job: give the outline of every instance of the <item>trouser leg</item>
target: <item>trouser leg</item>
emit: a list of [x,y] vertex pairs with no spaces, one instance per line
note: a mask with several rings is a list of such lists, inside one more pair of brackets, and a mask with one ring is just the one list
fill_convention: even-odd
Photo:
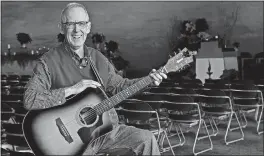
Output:
[[105,136],[95,140],[95,141],[90,144],[84,154],[85,155],[93,155],[101,151],[106,151],[111,149],[126,148],[130,149],[138,155],[160,155],[160,153],[156,139],[154,135],[150,131],[146,130],[139,129],[131,126],[122,125],[118,125],[114,130],[107,134]]

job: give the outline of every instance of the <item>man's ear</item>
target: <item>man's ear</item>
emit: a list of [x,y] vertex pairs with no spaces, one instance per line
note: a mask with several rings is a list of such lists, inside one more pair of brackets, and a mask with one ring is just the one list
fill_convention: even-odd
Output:
[[64,32],[63,27],[61,23],[59,23],[58,26],[60,30],[60,33],[63,34],[64,34]]
[[89,34],[91,30],[91,22],[88,22],[87,26],[86,33]]

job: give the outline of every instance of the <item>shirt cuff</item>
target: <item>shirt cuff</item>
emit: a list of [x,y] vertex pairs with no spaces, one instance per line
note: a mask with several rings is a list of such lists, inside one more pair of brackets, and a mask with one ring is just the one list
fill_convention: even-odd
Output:
[[52,90],[52,93],[55,98],[56,96],[55,100],[57,101],[54,101],[54,105],[60,105],[65,103],[66,101],[65,95],[65,91],[64,88],[62,88],[58,89]]

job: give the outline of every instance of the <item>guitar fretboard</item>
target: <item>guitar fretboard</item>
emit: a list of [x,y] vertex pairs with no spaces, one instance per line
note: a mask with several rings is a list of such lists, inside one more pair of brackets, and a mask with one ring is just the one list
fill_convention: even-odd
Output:
[[[96,111],[97,115],[100,115],[106,111],[110,110],[112,108],[116,105],[120,103],[130,97],[131,97],[140,91],[145,88],[153,82],[153,80],[150,76],[146,76],[134,84],[130,86],[124,90],[113,96],[112,97],[102,101],[102,102],[94,106],[93,109]],[[166,65],[162,68],[161,68],[156,72],[163,72],[168,73],[172,71],[177,71],[189,63],[192,62],[192,57],[189,57],[189,59],[184,59],[183,54],[182,52],[181,52],[168,61]]]
[[93,108],[97,113],[99,115],[105,112],[106,111],[110,110],[112,108],[116,105],[120,103],[130,97],[134,95],[149,85],[153,82],[152,78],[150,76],[146,76],[134,84],[122,91],[108,99],[104,100],[100,103],[94,106]]

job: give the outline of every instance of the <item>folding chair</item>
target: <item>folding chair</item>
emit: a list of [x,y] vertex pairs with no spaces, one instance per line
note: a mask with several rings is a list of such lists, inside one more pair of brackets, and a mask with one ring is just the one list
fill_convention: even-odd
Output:
[[21,76],[20,80],[19,85],[23,86],[27,86],[26,85],[31,78],[31,75],[21,75]]
[[9,94],[12,95],[19,95],[23,96],[25,91],[25,88],[21,86],[11,86],[9,90]]
[[26,114],[28,111],[29,110],[27,110],[23,107],[17,107],[15,110],[15,121],[18,123],[22,123]]
[[21,110],[19,109],[23,109],[24,105],[23,107],[23,102],[21,101],[2,101],[2,103],[4,103],[9,106],[13,109],[16,111],[14,112]]
[[[261,80],[254,80],[254,83],[258,89],[262,92],[262,96],[264,92],[264,79]],[[259,108],[256,109],[255,119],[257,122],[258,116],[258,115],[260,112],[259,113]]]
[[27,110],[24,109],[23,104],[23,95],[13,95],[9,94],[11,95],[2,95],[2,103],[5,103],[11,107],[15,110],[15,121],[18,123],[22,123],[22,122],[27,111]]
[[15,86],[19,84],[20,80],[20,76],[15,74],[13,75],[8,75],[7,80],[8,85]]
[[6,144],[2,144],[2,148],[7,149],[11,151],[18,152],[22,152],[33,153],[31,149],[29,147],[24,137],[22,129],[22,124],[16,124],[4,123],[6,124],[2,124],[3,128],[5,129],[4,133],[6,134]]
[[116,149],[112,149],[108,150],[110,149],[100,151],[99,153],[96,153],[96,156],[119,156],[126,155],[131,156],[136,155],[133,150],[132,150],[128,148],[118,148]]
[[9,88],[5,87],[1,87],[1,95],[9,95],[10,91],[9,92]]
[[1,74],[1,80],[6,80],[8,76],[4,74]]
[[33,153],[23,152],[17,152],[2,148],[1,149],[1,156],[34,156],[34,154]]
[[222,80],[220,79],[205,79],[205,84],[214,84]]
[[[161,154],[162,153],[171,150],[172,154],[175,155],[170,143],[170,141],[167,135],[166,128],[161,126],[159,116],[157,111],[153,110],[151,106],[145,102],[138,100],[127,100],[122,103],[122,108],[118,110],[118,114],[123,115],[126,120],[126,125],[134,126],[138,128],[150,130],[156,137],[159,145],[162,145],[161,144],[161,139],[163,136],[166,137],[167,141],[168,141],[169,147],[165,148],[161,146],[160,147]],[[153,117],[154,114],[156,117],[156,121],[158,122],[152,122],[151,118]]]
[[28,81],[30,80],[32,76],[30,75],[21,75],[20,80],[21,80],[25,81],[23,80]]
[[229,91],[229,82],[227,81],[219,81],[215,83],[205,83],[203,87],[201,88],[212,89],[218,89],[225,90]]
[[194,102],[197,102],[199,96],[198,91],[200,90],[196,90],[189,88],[172,88],[168,90],[170,91],[168,92],[175,94],[189,96],[193,98]]
[[175,87],[179,86],[179,84],[175,82],[164,82],[162,81],[159,86],[160,87]]
[[[260,114],[257,120],[257,132],[258,134],[262,134],[263,133],[263,129],[262,131],[259,130],[261,121],[263,121],[262,116],[263,118],[263,106],[264,108],[263,96],[262,92],[256,86],[252,84],[232,84],[230,90],[232,95],[233,101],[233,105],[235,110],[241,115],[243,115],[245,123],[242,127],[245,128],[247,125],[247,120],[245,116],[245,113],[249,113],[252,111],[247,111],[253,108],[257,109],[260,108],[261,108]],[[239,127],[232,129],[233,130],[238,128]]]
[[[216,123],[215,120],[221,120],[227,118],[225,117],[229,117],[229,119],[225,135],[225,141],[226,145],[242,140],[244,140],[244,134],[240,123],[236,113],[233,109],[232,104],[231,98],[228,96],[226,96],[225,92],[221,91],[222,90],[208,89],[204,89],[200,91],[199,102],[202,107],[203,112],[205,112],[205,116],[209,121],[211,129],[212,127],[213,133],[209,135],[214,136],[218,135],[218,128]],[[233,117],[234,116],[237,121],[242,136],[240,138],[228,141],[227,140],[228,135],[231,130],[230,128]]]
[[1,86],[8,86],[8,82],[7,79],[1,79]]
[[19,80],[20,79],[20,75],[15,74],[12,74],[8,75],[7,79],[12,80]]
[[15,123],[14,117],[15,115],[15,110],[11,107],[5,103],[1,103],[1,123]]
[[3,103],[4,102],[23,102],[23,96],[21,95],[2,95],[1,99]]
[[159,93],[157,94],[162,93],[169,93],[169,88],[167,87],[152,87],[150,88],[146,91],[143,92],[155,93]]
[[180,86],[182,88],[191,89],[195,90],[199,90],[202,86],[201,84],[195,83],[181,83]]
[[[169,119],[173,122],[171,126],[175,126],[174,129],[175,127],[177,133],[174,135],[177,135],[180,141],[179,143],[172,146],[172,147],[183,146],[185,142],[185,138],[184,134],[181,129],[181,125],[183,124],[188,125],[191,127],[198,124],[198,128],[196,134],[196,135],[193,146],[193,154],[196,155],[200,154],[213,149],[213,145],[207,128],[201,112],[199,104],[194,102],[194,101],[191,97],[184,95],[171,94],[169,95],[163,95],[162,97],[164,101],[162,106],[168,110]],[[196,151],[197,140],[200,140],[204,138],[197,137],[199,136],[200,130],[202,124],[203,124],[210,143],[210,147],[206,149],[198,151]]]
[[[166,94],[168,92],[166,88],[155,88],[155,90],[151,90],[154,92],[144,92],[138,95],[133,97],[133,99],[142,101],[148,103],[151,107],[153,109],[158,113],[161,126],[163,127],[168,125],[170,121],[169,119],[168,121],[168,114],[161,108],[162,102],[162,97],[158,95],[161,94]],[[149,120],[156,121],[157,119],[155,113],[152,118]],[[162,93],[160,92],[165,91]],[[159,90],[160,89],[162,90]]]
[[191,80],[181,80],[180,84],[197,84],[202,85],[202,81],[199,79],[193,79]]

